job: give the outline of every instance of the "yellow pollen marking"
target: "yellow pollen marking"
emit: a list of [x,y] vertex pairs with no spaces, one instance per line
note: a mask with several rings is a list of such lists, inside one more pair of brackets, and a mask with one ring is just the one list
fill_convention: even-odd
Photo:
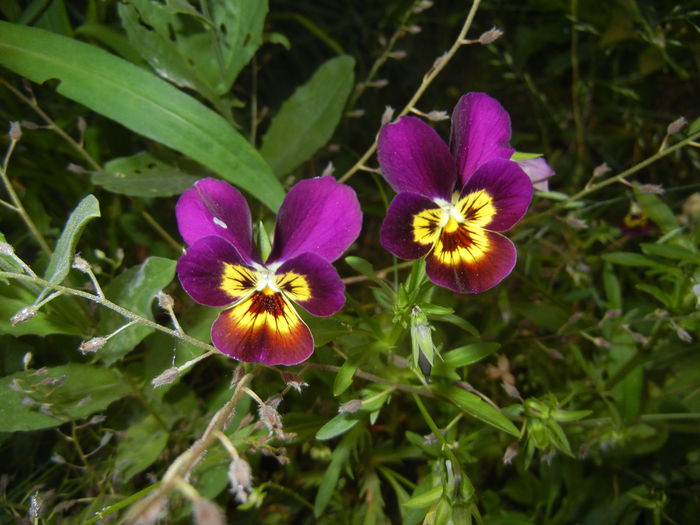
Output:
[[460,224],[458,229],[452,232],[448,232],[447,229],[443,230],[441,237],[435,244],[432,253],[443,266],[458,266],[462,264],[474,264],[484,257],[488,252],[490,244],[488,236],[485,229],[479,227],[467,228],[464,224]]
[[273,289],[268,286],[265,286],[265,288],[263,288],[262,293],[265,295],[269,295],[267,296],[273,295],[276,293]]
[[255,288],[255,283],[257,279],[256,273],[244,266],[224,263],[224,269],[219,287],[223,291],[233,298],[237,298],[247,294]]
[[279,289],[290,299],[296,302],[303,302],[309,300],[312,296],[311,288],[305,276],[304,275],[291,272],[287,272],[276,276],[276,283]]
[[233,323],[245,330],[256,332],[266,328],[283,336],[288,334],[295,330],[299,324],[300,320],[295,310],[282,294],[274,291],[270,294],[266,293],[267,287],[261,291],[252,294],[232,307],[228,312]]
[[465,223],[469,224],[469,226],[485,227],[489,224],[497,212],[496,208],[493,203],[493,199],[486,191],[482,189],[467,195],[460,200],[456,205],[456,207],[465,219]]
[[414,216],[412,225],[414,241],[424,245],[433,245],[438,238],[440,233],[440,224],[444,211],[439,208],[433,208],[422,211]]

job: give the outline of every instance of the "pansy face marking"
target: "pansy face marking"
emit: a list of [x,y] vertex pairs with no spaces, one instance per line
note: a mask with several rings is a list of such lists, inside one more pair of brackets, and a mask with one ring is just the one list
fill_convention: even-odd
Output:
[[398,194],[391,203],[381,230],[381,243],[389,251],[398,257],[410,260],[426,256],[426,273],[433,282],[460,293],[479,293],[493,287],[510,273],[515,263],[516,253],[513,244],[500,233],[509,229],[523,216],[529,205],[533,191],[531,180],[516,163],[509,160],[513,152],[508,143],[510,139],[510,120],[507,113],[496,100],[482,93],[470,93],[461,98],[453,113],[450,149],[431,127],[415,117],[402,117],[397,122],[383,126],[378,141],[378,156],[383,175]]
[[361,215],[358,202],[353,190],[329,177],[300,181],[291,189],[280,208],[275,229],[275,238],[270,257],[263,264],[254,248],[249,210],[241,194],[227,183],[211,179],[200,180],[179,199],[176,211],[180,231],[189,246],[178,262],[177,271],[182,285],[193,299],[208,306],[226,306],[212,326],[212,342],[223,353],[242,361],[257,361],[270,365],[282,364],[289,365],[304,361],[313,351],[313,337],[292,304],[297,304],[315,316],[331,316],[344,305],[344,284],[331,264],[356,238],[361,228]]

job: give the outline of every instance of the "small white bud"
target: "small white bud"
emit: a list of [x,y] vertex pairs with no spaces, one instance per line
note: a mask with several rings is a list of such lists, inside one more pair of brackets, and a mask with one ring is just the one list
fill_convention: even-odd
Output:
[[46,128],[46,126],[43,126],[34,122],[25,120],[22,120],[20,124],[21,124],[22,127],[30,130],[34,130]]
[[366,110],[362,109],[356,109],[347,113],[347,116],[351,118],[358,118],[362,117],[366,114]]
[[197,525],[226,525],[226,519],[222,509],[216,503],[204,498],[197,498],[194,504],[194,523]]
[[84,117],[80,116],[77,120],[77,125],[79,130],[81,134],[85,134],[84,133],[87,127],[87,125],[86,121]]
[[88,273],[91,271],[91,267],[89,263],[83,258],[79,255],[76,254],[73,259],[72,267],[84,273]]
[[9,135],[11,140],[15,142],[19,141],[22,135],[21,123],[14,121],[10,122],[10,126]]
[[24,392],[24,390],[21,385],[19,380],[15,377],[8,385],[10,389],[16,392]]
[[179,376],[179,370],[174,367],[165,370],[159,375],[151,380],[151,384],[156,388],[173,383]]
[[38,490],[31,495],[30,500],[30,505],[28,511],[28,515],[30,519],[38,520],[41,516],[43,508],[43,501],[40,496]]
[[66,170],[70,172],[75,174],[82,175],[90,173],[87,169],[80,165],[71,162],[66,165]]
[[605,339],[601,337],[596,337],[592,339],[592,341],[597,347],[606,349],[611,347],[611,343]]
[[608,163],[603,162],[603,163],[599,165],[594,169],[593,173],[593,177],[599,177],[611,171],[611,168],[606,164]]
[[517,456],[519,451],[518,444],[517,442],[507,447],[502,459],[504,465],[510,465]]
[[258,412],[260,420],[268,430],[269,435],[275,434],[277,436],[283,435],[281,417],[276,409],[266,404],[264,404],[259,406]]
[[172,309],[174,306],[174,301],[172,297],[168,294],[160,290],[156,295],[157,300],[160,307],[166,310]]
[[88,422],[89,425],[93,425],[102,423],[106,420],[106,416],[102,415],[94,415]]
[[417,14],[433,6],[433,2],[430,0],[423,0],[417,5],[413,8],[413,12]]
[[434,121],[438,121],[447,120],[450,118],[448,113],[445,111],[439,111],[435,110],[430,112],[425,115],[429,120]]
[[377,88],[381,88],[386,87],[389,83],[390,82],[386,79],[378,79],[367,84],[368,87]]
[[483,45],[487,45],[492,43],[503,35],[503,31],[495,27],[485,32],[479,37],[478,42]]
[[308,386],[308,383],[304,382],[302,378],[298,375],[293,373],[286,372],[282,372],[282,379],[285,381],[286,385],[294,389],[301,394],[302,387]]
[[398,50],[391,52],[388,56],[388,57],[396,60],[400,60],[406,58],[407,54],[408,53],[404,50]]
[[501,386],[508,396],[512,398],[517,399],[522,401],[522,398],[517,388],[512,384],[506,381],[502,381]]
[[588,224],[583,220],[578,218],[573,217],[569,217],[563,220],[569,226],[576,229],[586,229],[588,228]]
[[347,402],[341,404],[338,409],[338,413],[342,414],[347,413],[351,414],[357,412],[363,407],[363,403],[360,399],[354,399]]
[[417,34],[421,32],[423,30],[422,29],[419,25],[415,25],[415,24],[407,27],[406,30],[409,34]]
[[329,162],[324,169],[321,175],[322,177],[325,176],[331,176],[335,173],[335,168],[332,162]]
[[236,495],[237,500],[241,503],[246,503],[248,496],[251,492],[252,476],[250,465],[243,459],[239,457],[234,459],[229,466],[228,476],[231,487],[231,492]]
[[95,337],[91,339],[83,342],[82,342],[78,348],[80,352],[84,355],[96,352],[102,348],[107,342],[107,338],[103,337]]
[[[23,363],[23,367],[24,369],[28,369],[33,359],[33,354],[30,352],[28,352],[24,354],[22,359]],[[40,375],[38,370],[35,372],[38,375]]]
[[390,106],[386,106],[381,118],[381,124],[383,125],[387,124],[392,121],[394,116],[395,110]]
[[14,249],[9,243],[5,242],[0,242],[0,255],[9,256],[13,256],[14,254]]
[[51,456],[50,460],[54,463],[59,464],[65,464],[66,462],[65,458],[59,454],[55,453]]
[[689,343],[693,342],[693,338],[689,332],[683,328],[679,326],[675,327],[676,331],[676,334],[679,339],[684,342]]
[[667,126],[667,134],[672,135],[677,133],[687,124],[687,120],[682,116],[675,120]]
[[648,194],[655,194],[660,195],[665,192],[663,186],[655,184],[646,184],[639,186],[639,190],[643,193]]
[[35,316],[37,312],[34,307],[25,307],[20,310],[14,315],[9,320],[10,324],[15,325],[29,320]]

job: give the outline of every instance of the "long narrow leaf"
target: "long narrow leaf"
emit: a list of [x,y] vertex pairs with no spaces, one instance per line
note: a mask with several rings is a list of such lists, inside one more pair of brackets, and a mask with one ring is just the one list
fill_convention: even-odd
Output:
[[59,78],[58,92],[117,122],[138,133],[175,149],[208,167],[232,183],[248,191],[271,209],[276,210],[285,194],[282,187],[258,152],[220,116],[197,101],[151,73],[94,46],[39,29],[0,21],[0,65],[38,83]]

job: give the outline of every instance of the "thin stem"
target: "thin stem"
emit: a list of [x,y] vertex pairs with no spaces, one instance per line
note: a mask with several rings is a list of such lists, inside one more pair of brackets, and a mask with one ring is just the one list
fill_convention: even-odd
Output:
[[609,178],[597,184],[586,187],[577,193],[567,199],[536,215],[526,217],[517,224],[519,226],[556,212],[566,207],[569,203],[577,201],[605,187],[618,182],[652,164],[658,160],[691,143],[700,136],[700,131],[699,131],[662,151],[660,151],[619,174]]
[[166,496],[170,493],[180,480],[185,478],[195,466],[212,443],[217,437],[217,431],[221,431],[229,419],[256,372],[256,370],[243,376],[236,386],[232,397],[214,416],[202,436],[187,450],[178,457],[170,466],[163,477],[161,485],[150,497],[133,510],[127,518],[126,523],[132,524],[140,522],[140,518],[150,510],[152,505],[159,505]]
[[41,248],[46,254],[51,255],[52,251],[48,244],[40,232],[23,206],[8,177],[7,172],[11,156],[18,141],[13,138],[11,140],[0,170],[0,177],[11,200],[15,210],[20,216],[27,227],[30,231]]
[[158,222],[144,209],[139,205],[140,210],[141,214],[144,218],[155,231],[179,254],[182,250],[182,245],[175,240],[166,230],[162,228]]
[[[161,325],[143,317],[112,302],[107,299],[92,293],[67,287],[49,282],[43,279],[13,272],[0,272],[0,277],[15,279],[23,281],[30,281],[44,287],[59,291],[67,295],[81,297],[96,303],[117,313],[128,319],[137,323],[165,333],[184,342],[205,350],[211,355],[217,352],[216,348],[193,337]],[[197,360],[205,358],[201,356]]]
[[[436,60],[428,71],[424,76],[420,86],[409,101],[397,116],[398,117],[405,115],[413,108],[435,78],[445,67],[453,57],[461,46],[465,44],[465,37],[472,24],[481,0],[474,0],[471,8],[459,34],[450,49]],[[377,146],[377,137],[370,147],[362,156],[343,176],[337,180],[342,183],[346,181],[364,166],[370,158],[375,153]]]

